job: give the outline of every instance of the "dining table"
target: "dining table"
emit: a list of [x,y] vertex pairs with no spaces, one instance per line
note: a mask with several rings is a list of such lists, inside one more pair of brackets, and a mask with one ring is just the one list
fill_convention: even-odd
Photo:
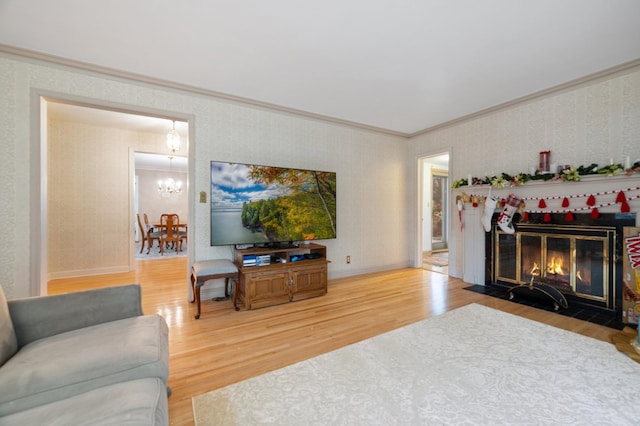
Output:
[[[152,222],[150,226],[152,230],[155,229],[160,229],[162,228],[162,224],[159,222]],[[177,225],[179,229],[180,228],[184,228],[186,230],[188,227],[186,222],[181,222]]]

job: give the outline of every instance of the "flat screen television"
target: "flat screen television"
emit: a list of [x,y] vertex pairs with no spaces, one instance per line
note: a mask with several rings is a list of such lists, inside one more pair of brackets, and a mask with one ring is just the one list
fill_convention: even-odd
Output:
[[211,179],[211,245],[253,245],[276,246],[302,241],[330,239],[336,238],[336,173],[332,172],[296,169],[215,161],[211,161],[210,173]]

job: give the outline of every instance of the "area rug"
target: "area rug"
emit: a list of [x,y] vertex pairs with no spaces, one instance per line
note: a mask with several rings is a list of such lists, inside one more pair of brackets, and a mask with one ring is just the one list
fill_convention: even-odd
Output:
[[135,252],[137,260],[163,259],[174,257],[187,257],[187,244],[183,242],[182,250],[177,252],[173,248],[165,250],[162,255],[156,242],[147,255],[146,245],[144,250],[140,254],[141,243],[136,241],[135,246]]
[[549,326],[480,305],[472,304],[263,375],[240,382],[193,398],[194,419],[196,426],[213,425],[446,425],[454,424],[493,425],[499,424],[542,425],[596,424],[603,425],[637,425],[640,418],[640,365],[616,349],[614,345]]

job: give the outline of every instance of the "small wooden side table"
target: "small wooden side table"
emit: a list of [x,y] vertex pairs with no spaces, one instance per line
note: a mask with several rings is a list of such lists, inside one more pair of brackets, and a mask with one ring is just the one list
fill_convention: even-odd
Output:
[[[200,318],[201,312],[201,298],[200,296],[201,288],[206,281],[216,279],[225,279],[225,297],[229,297],[229,280],[235,280],[237,286],[238,274],[238,269],[232,261],[225,259],[217,259],[213,260],[195,262],[192,266],[191,283],[195,301],[197,305],[197,312],[195,316],[196,320]],[[234,300],[236,293],[234,291]]]

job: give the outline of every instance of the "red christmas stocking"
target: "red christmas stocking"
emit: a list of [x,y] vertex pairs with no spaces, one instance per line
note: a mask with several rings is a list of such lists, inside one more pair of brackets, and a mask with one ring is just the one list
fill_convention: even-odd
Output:
[[518,207],[522,202],[522,200],[514,195],[515,194],[510,194],[507,199],[505,206],[503,210],[499,216],[497,221],[499,226],[505,233],[512,234],[516,231],[515,230],[512,225],[512,219]]

